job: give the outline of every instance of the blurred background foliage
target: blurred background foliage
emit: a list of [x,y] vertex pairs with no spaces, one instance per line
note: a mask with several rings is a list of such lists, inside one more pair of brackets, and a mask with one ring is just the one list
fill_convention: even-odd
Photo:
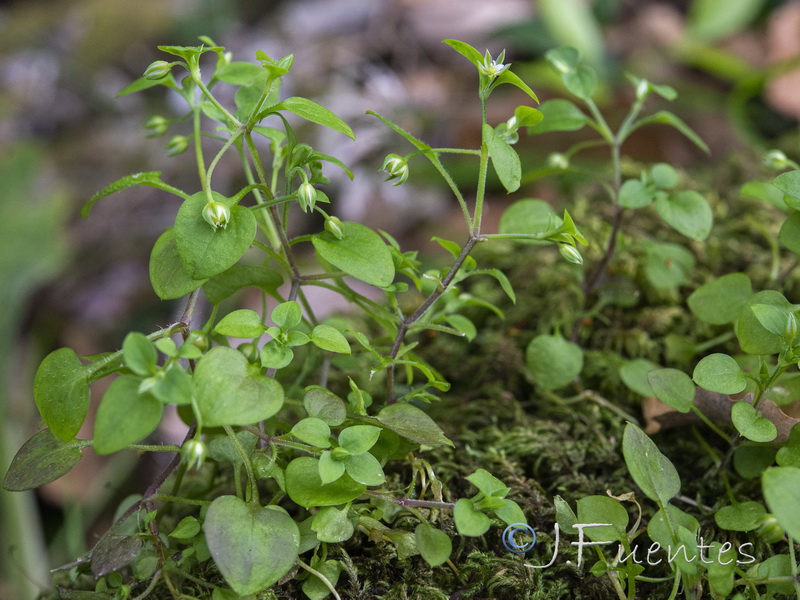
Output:
[[[402,151],[402,144],[363,112],[368,108],[387,115],[436,146],[476,146],[480,138],[473,67],[441,43],[443,38],[459,38],[496,54],[501,49],[543,100],[564,95],[557,79],[543,66],[543,51],[561,44],[576,45],[604,76],[599,103],[612,118],[626,108],[633,93],[623,76],[626,72],[677,88],[680,96],[671,109],[698,131],[713,149],[710,160],[670,128],[650,128],[633,136],[628,151],[642,161],[666,161],[678,166],[713,165],[736,155],[742,164],[757,160],[762,149],[778,146],[797,160],[796,127],[800,114],[800,35],[800,2],[775,0],[231,0],[136,0],[6,0],[0,4],[0,323],[0,470],[3,474],[17,447],[36,430],[37,420],[30,390],[35,367],[46,352],[66,344],[87,355],[120,346],[123,333],[133,329],[148,331],[173,320],[177,305],[159,302],[149,287],[147,267],[151,245],[175,215],[175,201],[150,188],[137,188],[96,206],[89,221],[79,219],[79,207],[100,187],[132,171],[163,170],[163,179],[191,192],[199,187],[194,169],[186,157],[166,158],[165,139],[145,139],[143,125],[149,116],[181,110],[160,89],[115,100],[115,94],[159,57],[157,44],[196,45],[197,35],[209,35],[241,60],[253,60],[257,49],[277,57],[293,52],[297,59],[285,94],[308,96],[328,106],[352,125],[359,141],[343,143],[338,136],[311,130],[305,140],[345,161],[357,176],[347,187],[335,172],[329,191],[336,215],[390,230],[407,247],[425,247],[433,233],[456,239],[460,212],[420,162],[413,164],[410,184],[396,188],[384,183],[378,170],[387,151]],[[48,570],[84,552],[118,500],[157,466],[147,457],[139,467],[135,455],[99,462],[88,453],[77,469],[35,495],[0,493],[0,598],[30,598],[49,581]],[[520,140],[524,166],[534,170],[573,140],[548,135]],[[559,204],[568,194],[570,185],[533,176],[516,197],[537,196]],[[490,104],[490,123],[505,121],[524,98],[512,90]],[[236,170],[221,165],[215,182],[222,187],[238,185]],[[509,199],[497,187],[489,219],[497,219]],[[468,186],[472,165],[455,161],[453,171]]]

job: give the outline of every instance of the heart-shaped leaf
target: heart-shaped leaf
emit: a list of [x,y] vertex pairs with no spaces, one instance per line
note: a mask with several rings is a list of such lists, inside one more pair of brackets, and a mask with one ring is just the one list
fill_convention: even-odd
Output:
[[720,353],[716,353],[703,358],[695,367],[692,377],[696,383],[707,390],[724,394],[737,394],[746,388],[746,379],[743,371],[736,361],[728,355]]
[[194,279],[189,275],[180,258],[177,248],[174,228],[168,228],[157,240],[151,253],[149,265],[149,272],[151,284],[155,292],[162,300],[179,298],[193,291],[205,283],[206,279]]
[[198,361],[193,377],[194,394],[204,428],[227,425],[248,425],[268,418],[274,415],[283,405],[284,395],[282,387],[276,380],[262,376],[257,369],[251,370],[246,358],[237,350],[220,345],[207,353]]
[[86,371],[74,350],[70,348],[62,348],[49,353],[39,366],[34,381],[34,399],[44,422],[48,425],[55,436],[65,441],[69,441],[75,437],[82,425],[89,408],[89,389]]
[[3,481],[3,488],[9,491],[22,491],[38,487],[55,480],[70,471],[81,458],[81,451],[77,443],[67,443],[54,436],[51,430],[45,429],[36,434],[21,447],[14,458]]
[[379,235],[367,227],[358,223],[342,222],[343,235],[341,239],[326,231],[312,236],[312,242],[316,252],[323,260],[357,279],[378,287],[388,287],[394,279],[395,270],[391,252]]
[[214,200],[230,207],[230,217],[224,228],[214,228],[205,221],[202,212],[209,200],[206,192],[198,192],[187,199],[180,207],[175,222],[176,247],[187,274],[193,279],[206,279],[222,273],[234,265],[249,248],[256,235],[257,225],[255,217],[249,209],[237,205],[229,206],[231,201],[218,193],[212,192]]
[[672,368],[655,370],[648,373],[648,381],[655,394],[661,401],[682,413],[688,413],[692,408],[695,392],[695,386],[691,379],[682,371]]
[[234,496],[223,496],[214,500],[208,509],[204,525],[206,541],[212,557],[230,587],[241,596],[257,593],[273,585],[291,569],[297,559],[300,540],[299,530],[293,519],[282,508],[271,506],[263,507],[245,502]]
[[163,411],[162,403],[148,393],[140,394],[139,389],[142,379],[132,375],[122,375],[113,382],[105,393],[97,412],[94,428],[94,449],[97,454],[108,454],[119,451],[149,435],[160,423]]
[[752,441],[759,442],[769,442],[773,440],[777,437],[777,429],[774,423],[763,417],[749,402],[739,401],[734,404],[731,410],[731,419],[734,425],[741,435]]
[[314,506],[332,506],[348,502],[356,498],[365,491],[366,486],[355,482],[349,475],[345,474],[331,483],[323,484],[319,474],[319,461],[311,457],[299,457],[290,462],[285,473],[287,494],[296,503],[306,508]]

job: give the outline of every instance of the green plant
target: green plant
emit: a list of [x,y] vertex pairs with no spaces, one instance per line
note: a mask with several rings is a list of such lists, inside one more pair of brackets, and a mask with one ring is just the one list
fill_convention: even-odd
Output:
[[[423,271],[415,251],[403,251],[390,235],[328,214],[323,164],[351,173],[341,161],[298,141],[286,112],[354,139],[351,127],[322,106],[301,97],[279,98],[280,83],[292,66],[292,55],[276,60],[258,51],[258,64],[238,62],[207,37],[199,47],[161,46],[174,60],[155,62],[119,95],[164,85],[185,100],[189,112],[176,118],[151,117],[145,126],[153,137],[189,120],[192,132],[172,135],[166,146],[172,156],[193,150],[201,191],[187,193],[162,180],[159,172],[139,173],[118,179],[91,198],[82,211],[86,217],[94,203],[116,192],[145,184],[181,198],[175,221],[156,241],[150,257],[150,280],[157,295],[165,300],[187,297],[180,321],[149,334],[129,332],[118,351],[85,357],[66,347],[54,351],[38,366],[33,395],[46,427],[21,447],[3,481],[7,490],[27,490],[59,478],[76,464],[87,446],[103,456],[126,450],[172,453],[173,458],[140,498],[123,506],[113,525],[76,564],[74,576],[91,572],[97,579],[94,598],[146,597],[162,581],[173,598],[181,598],[180,583],[190,582],[215,599],[250,596],[288,579],[298,579],[306,596],[315,600],[333,594],[344,565],[329,556],[328,546],[361,534],[394,547],[399,558],[419,554],[433,567],[450,560],[451,538],[436,526],[441,510],[452,510],[456,528],[463,536],[483,536],[494,517],[509,524],[526,521],[507,486],[481,468],[466,478],[478,491],[473,497],[447,503],[430,464],[417,455],[430,447],[453,444],[418,404],[432,401],[450,385],[416,353],[409,336],[428,329],[471,339],[476,329],[461,309],[491,304],[459,293],[459,284],[474,275],[491,275],[513,301],[515,293],[501,270],[480,268],[470,253],[478,243],[500,238],[555,243],[569,262],[581,262],[575,243],[586,243],[567,212],[533,232],[484,233],[482,227],[489,162],[509,193],[520,186],[521,163],[513,147],[519,128],[535,125],[542,117],[536,109],[520,105],[508,121],[493,128],[486,120],[486,100],[499,85],[511,84],[536,101],[536,95],[503,62],[454,39],[446,42],[478,68],[482,140],[479,149],[432,148],[381,115],[377,117],[415,147],[409,155],[388,155],[383,168],[397,185],[409,178],[409,160],[424,155],[444,178],[462,208],[468,233],[465,244],[435,238],[454,259],[448,268]],[[304,291],[310,285],[337,292],[359,310],[357,318],[319,320]],[[467,154],[478,158],[476,199],[469,204],[439,158],[448,154]],[[140,443],[158,427],[167,405],[175,405],[189,428],[181,445]],[[237,153],[247,185],[237,191],[217,191],[212,175],[222,159]],[[91,439],[76,439],[89,410],[90,383],[114,377],[99,405]],[[289,239],[287,226],[297,211],[322,215],[324,231]],[[400,497],[385,489],[387,465],[404,461],[416,475]],[[262,310],[230,309],[228,298],[247,287],[260,290]],[[214,309],[199,329],[191,325],[202,293]],[[410,286],[424,298],[411,312],[403,312],[399,298]],[[226,85],[235,88],[235,107],[225,107],[214,90]],[[195,573],[211,560],[223,578],[199,579]],[[349,277],[370,285],[384,300],[354,290]],[[400,510],[412,514],[416,524],[411,530],[395,523]],[[316,266],[306,273],[304,250],[312,250]],[[258,145],[269,144],[269,161]],[[209,162],[208,146],[217,146]]]

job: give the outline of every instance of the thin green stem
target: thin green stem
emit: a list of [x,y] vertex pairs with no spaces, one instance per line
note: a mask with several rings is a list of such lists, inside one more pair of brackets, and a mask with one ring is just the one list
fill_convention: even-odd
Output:
[[246,471],[249,483],[250,494],[247,500],[256,504],[260,503],[257,481],[255,477],[249,457],[235,433],[231,427],[226,425],[223,428],[239,454],[242,459],[244,467]]
[[193,130],[195,155],[200,181],[206,190],[207,183],[205,167],[205,162],[202,145],[201,118],[202,112],[199,106],[192,106],[193,114]]
[[456,154],[467,155],[480,156],[480,150],[464,148],[430,148],[416,151],[405,155],[405,159],[409,159],[421,155],[426,155],[430,153],[439,154]]
[[213,501],[188,498],[165,494],[157,494],[152,497],[153,502],[172,502],[200,506],[209,506]]
[[199,88],[210,102],[229,120],[231,126],[235,128],[240,128],[242,124],[223,106],[219,102],[213,95],[203,82],[200,73],[199,69],[192,69],[191,74],[193,79],[197,84]]
[[241,130],[237,130],[226,142],[213,159],[206,172],[204,187],[210,202],[214,199],[211,195],[211,181],[212,175],[217,165],[227,150],[234,144],[241,134]]

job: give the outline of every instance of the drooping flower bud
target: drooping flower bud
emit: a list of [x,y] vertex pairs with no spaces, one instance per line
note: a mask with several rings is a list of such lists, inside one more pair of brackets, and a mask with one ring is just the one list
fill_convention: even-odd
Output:
[[583,263],[583,259],[579,251],[573,246],[566,244],[560,244],[559,249],[561,254],[564,259],[573,264],[581,265]]
[[150,64],[145,71],[143,75],[147,80],[159,80],[165,78],[171,71],[172,65],[164,60],[157,60]]
[[788,158],[785,153],[776,149],[768,151],[764,156],[763,163],[765,167],[775,170],[780,170],[795,167],[795,163]]
[[325,230],[332,234],[336,239],[341,240],[344,236],[344,232],[343,228],[342,223],[337,217],[328,217],[325,221],[324,226]]
[[147,136],[149,138],[157,137],[166,133],[170,123],[166,118],[158,115],[153,115],[145,123],[144,127],[148,131]]
[[224,204],[220,202],[212,201],[207,203],[203,210],[202,215],[203,219],[214,229],[222,228],[225,229],[230,218],[230,209]]
[[385,159],[381,169],[388,174],[386,181],[397,180],[394,184],[395,186],[400,185],[408,179],[409,173],[408,165],[406,159],[396,154],[389,154]]
[[209,347],[209,337],[207,333],[201,330],[192,330],[189,334],[187,338],[185,343],[193,345],[197,348],[202,352],[205,352]]
[[296,193],[298,201],[303,212],[308,212],[308,210],[313,210],[316,200],[316,189],[312,184],[306,181],[300,185]]
[[548,156],[547,160],[547,164],[550,168],[559,169],[563,170],[569,168],[569,159],[566,155],[559,153],[553,153]]
[[495,129],[496,133],[506,142],[511,145],[515,144],[519,141],[518,126],[518,121],[516,116],[512,116],[507,122],[499,124]]
[[179,135],[174,135],[169,141],[165,147],[168,152],[168,156],[175,156],[184,152],[188,149],[189,143],[189,139],[187,136]]
[[205,444],[201,440],[194,438],[185,442],[181,449],[181,461],[188,465],[189,470],[190,469],[194,468],[199,469],[205,461],[207,454],[207,449]]
[[798,327],[797,320],[793,313],[788,315],[788,319],[785,327],[784,334],[784,338],[787,342],[791,344],[794,340],[797,335],[798,331]]
[[251,342],[241,343],[237,348],[237,350],[244,355],[248,362],[252,364],[256,363],[260,361],[260,353],[259,349],[257,345]]

